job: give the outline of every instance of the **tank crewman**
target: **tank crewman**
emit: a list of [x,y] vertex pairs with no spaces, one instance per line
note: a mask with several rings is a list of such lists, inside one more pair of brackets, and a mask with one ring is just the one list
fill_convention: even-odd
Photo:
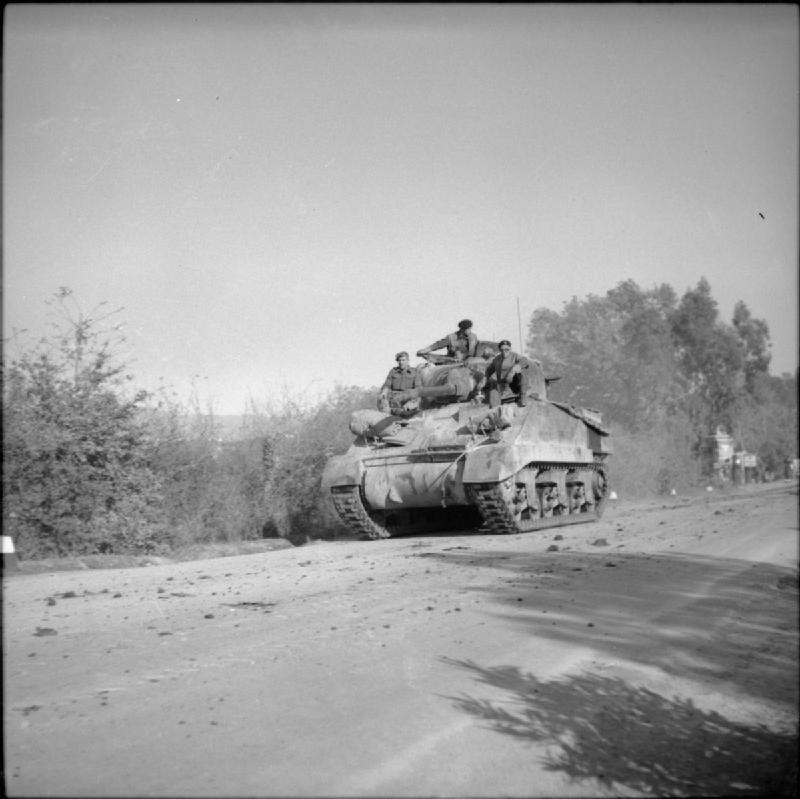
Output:
[[390,392],[405,392],[419,386],[419,378],[417,370],[409,367],[409,356],[407,352],[401,351],[396,354],[395,358],[398,365],[390,370],[380,390],[378,401],[379,409],[386,407],[390,396]]
[[433,343],[429,346],[420,350],[416,354],[421,357],[447,346],[447,355],[455,358],[457,353],[461,353],[463,357],[475,357],[478,345],[478,336],[472,332],[472,320],[464,319],[458,323],[458,330]]
[[486,372],[487,384],[489,388],[489,407],[498,407],[501,403],[502,396],[510,391],[517,395],[517,405],[524,407],[527,401],[526,397],[529,387],[529,373],[530,362],[527,358],[512,351],[510,341],[505,339],[500,341],[498,345],[500,352],[487,367]]

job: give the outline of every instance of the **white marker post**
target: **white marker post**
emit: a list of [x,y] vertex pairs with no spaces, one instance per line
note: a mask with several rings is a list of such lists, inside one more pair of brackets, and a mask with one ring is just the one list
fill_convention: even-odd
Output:
[[3,570],[18,570],[19,566],[14,546],[13,540],[11,536],[2,536],[2,544]]

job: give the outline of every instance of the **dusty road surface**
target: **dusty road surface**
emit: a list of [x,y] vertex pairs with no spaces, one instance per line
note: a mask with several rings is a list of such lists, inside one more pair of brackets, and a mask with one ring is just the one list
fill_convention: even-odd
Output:
[[558,796],[772,795],[792,788],[796,777],[798,689],[798,500],[796,484],[785,482],[665,502],[609,507],[602,522],[518,536],[455,535],[414,537],[378,542],[330,542],[260,554],[131,569],[7,575],[4,580],[4,731],[6,792],[13,796]]

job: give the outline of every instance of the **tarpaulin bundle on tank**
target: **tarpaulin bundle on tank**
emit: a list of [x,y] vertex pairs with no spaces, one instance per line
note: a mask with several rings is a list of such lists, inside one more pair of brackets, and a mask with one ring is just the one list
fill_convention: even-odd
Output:
[[405,429],[405,420],[399,417],[385,414],[377,410],[365,409],[352,412],[349,428],[356,436],[364,436],[368,438],[376,438],[387,443],[400,446],[409,443],[413,436],[413,432]]
[[609,431],[602,426],[600,412],[594,409],[578,407],[565,403],[554,401],[549,401],[554,405],[560,408],[581,421],[601,435],[606,436],[610,435]]

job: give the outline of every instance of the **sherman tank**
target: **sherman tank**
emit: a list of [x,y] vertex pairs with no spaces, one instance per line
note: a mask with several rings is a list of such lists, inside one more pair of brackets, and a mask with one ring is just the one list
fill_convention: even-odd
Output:
[[360,538],[380,539],[398,535],[456,529],[499,534],[523,533],[551,527],[599,520],[608,488],[607,460],[612,451],[609,435],[598,411],[547,399],[548,385],[558,378],[546,378],[539,361],[528,360],[524,395],[507,389],[498,406],[489,408],[484,397],[485,371],[497,350],[495,342],[479,342],[480,356],[463,360],[430,354],[418,369],[418,387],[392,396],[388,405],[354,412],[349,425],[355,440],[345,453],[328,459],[321,483],[343,523]]

